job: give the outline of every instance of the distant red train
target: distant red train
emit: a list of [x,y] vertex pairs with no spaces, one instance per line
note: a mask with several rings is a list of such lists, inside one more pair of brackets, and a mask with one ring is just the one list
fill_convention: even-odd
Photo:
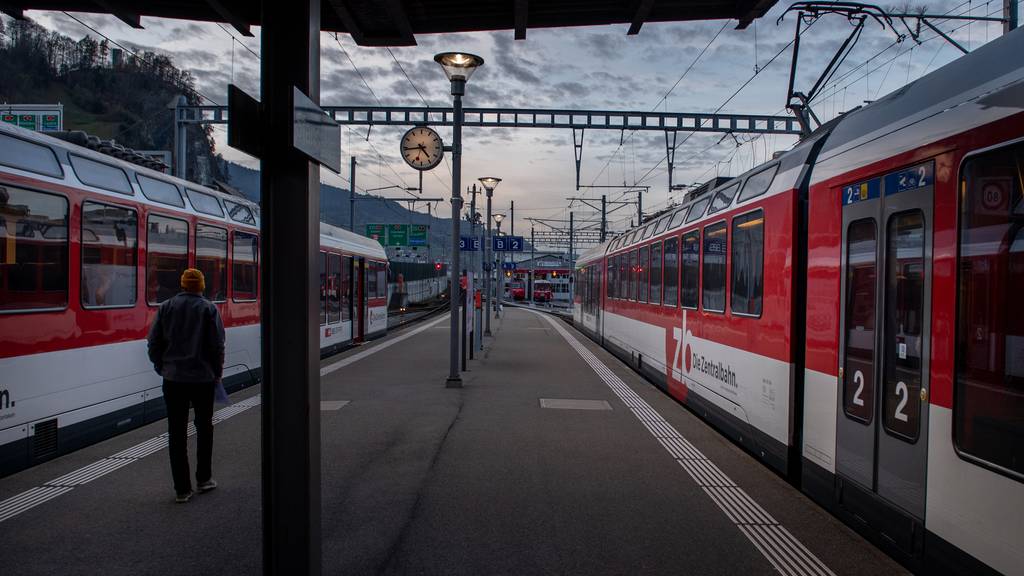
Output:
[[[157,419],[164,415],[160,380],[147,360],[145,338],[158,304],[178,292],[181,272],[187,267],[201,268],[206,278],[206,296],[218,305],[227,333],[225,384],[230,390],[257,382],[260,368],[259,210],[254,204],[67,141],[0,123],[0,476]],[[358,339],[383,333],[387,327],[387,258],[379,242],[326,225],[321,225],[321,349],[325,353]]]
[[1024,574],[1024,190],[1024,30],[1018,29],[876,102],[835,119],[780,156],[587,253],[577,262],[575,319],[578,326],[814,498],[912,568],[921,573]]

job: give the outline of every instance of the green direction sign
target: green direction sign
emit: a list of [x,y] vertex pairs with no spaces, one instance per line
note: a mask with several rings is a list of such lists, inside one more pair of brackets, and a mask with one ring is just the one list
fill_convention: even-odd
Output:
[[34,130],[36,129],[36,116],[33,114],[19,114],[18,125],[23,128]]
[[387,245],[386,238],[386,229],[384,224],[366,224],[366,236],[379,242],[385,246]]
[[17,125],[18,120],[17,115],[13,114],[4,114],[0,116],[0,121],[10,124]]
[[41,128],[44,131],[55,131],[59,129],[59,117],[55,114],[45,114],[41,116],[42,125]]
[[409,246],[409,232],[408,225],[402,224],[390,224],[387,228],[387,246]]
[[424,247],[428,245],[428,240],[429,226],[420,224],[421,225],[412,225],[410,226],[408,238],[409,246],[418,247]]

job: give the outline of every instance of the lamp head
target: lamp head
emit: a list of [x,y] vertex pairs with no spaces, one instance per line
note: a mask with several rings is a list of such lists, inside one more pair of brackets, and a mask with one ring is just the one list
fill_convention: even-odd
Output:
[[500,226],[501,222],[505,219],[505,215],[501,213],[497,213],[497,214],[492,215],[492,217],[496,223]]
[[476,69],[484,63],[483,58],[472,54],[459,52],[446,52],[435,55],[434,59],[443,69],[446,76],[453,83],[459,82],[463,84],[467,82]]
[[478,179],[488,193],[491,193],[501,181],[501,178],[491,177],[482,177]]

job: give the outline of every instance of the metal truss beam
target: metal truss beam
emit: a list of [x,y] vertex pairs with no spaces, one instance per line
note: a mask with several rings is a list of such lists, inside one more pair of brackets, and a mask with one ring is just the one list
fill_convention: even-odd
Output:
[[[465,126],[476,127],[603,129],[659,131],[674,131],[800,135],[800,126],[795,117],[748,114],[724,114],[548,109],[485,108],[464,108]],[[321,106],[325,111],[340,124],[352,126],[405,126],[416,125],[449,126],[453,124],[452,108],[404,106],[387,107],[367,106]],[[226,106],[178,106],[177,122],[189,124],[227,124],[228,112]]]

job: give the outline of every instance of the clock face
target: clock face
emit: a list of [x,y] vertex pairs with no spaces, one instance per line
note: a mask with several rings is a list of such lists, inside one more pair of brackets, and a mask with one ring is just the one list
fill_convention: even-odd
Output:
[[422,171],[432,169],[439,164],[443,156],[443,143],[437,133],[430,128],[419,126],[406,131],[401,140],[401,154],[404,160],[412,167]]

